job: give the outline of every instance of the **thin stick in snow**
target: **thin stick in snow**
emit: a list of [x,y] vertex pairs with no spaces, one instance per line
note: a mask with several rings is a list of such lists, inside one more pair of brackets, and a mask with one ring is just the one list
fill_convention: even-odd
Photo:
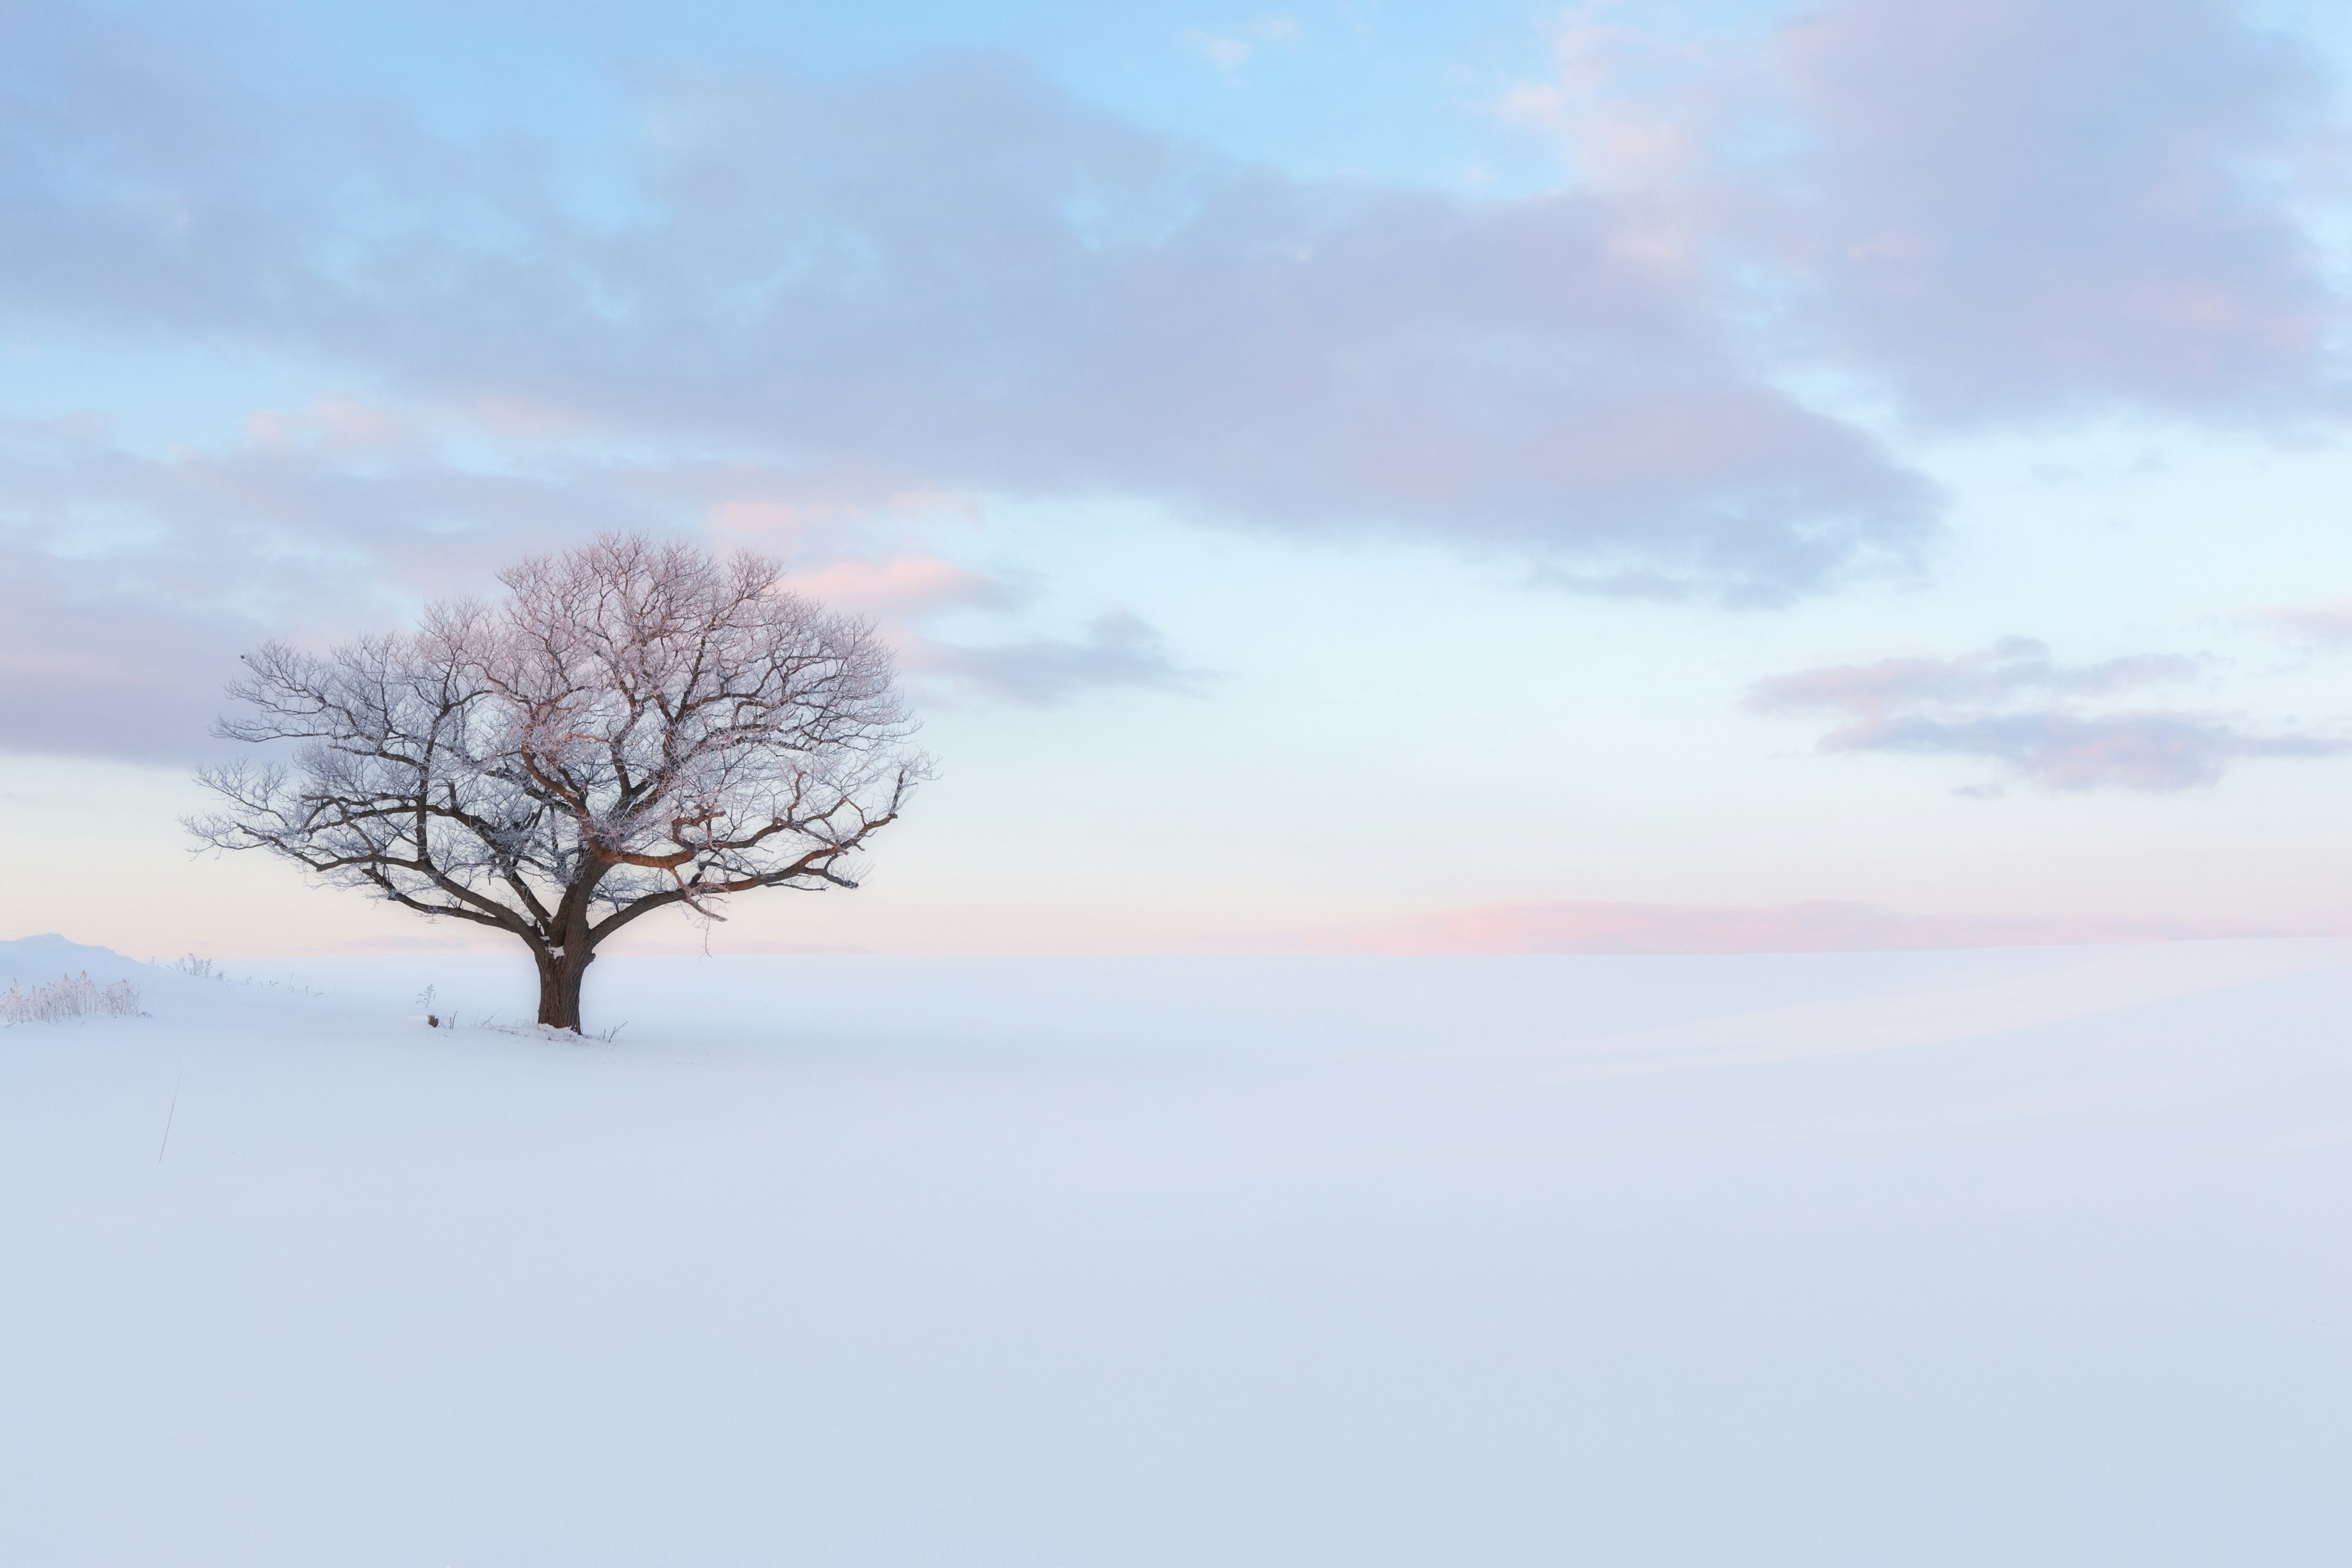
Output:
[[163,1163],[176,1110],[176,1100],[184,1074],[184,1066],[175,1079],[174,1089],[162,1141],[159,1145],[158,1163]]

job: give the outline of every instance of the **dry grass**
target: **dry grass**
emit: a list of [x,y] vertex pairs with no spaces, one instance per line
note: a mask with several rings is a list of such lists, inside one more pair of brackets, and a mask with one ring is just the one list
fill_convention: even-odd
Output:
[[57,1022],[82,1016],[133,1016],[139,1013],[139,993],[126,979],[100,987],[85,971],[78,976],[69,975],[28,989],[14,980],[0,996],[0,1024],[11,1025],[37,1022]]

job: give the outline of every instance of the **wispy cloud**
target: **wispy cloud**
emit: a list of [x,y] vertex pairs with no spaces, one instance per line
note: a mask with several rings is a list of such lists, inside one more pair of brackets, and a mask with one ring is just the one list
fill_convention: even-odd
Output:
[[2084,717],[2049,712],[2029,712],[1957,720],[1909,715],[1841,732],[1842,739],[1823,741],[1823,749],[1979,757],[2002,762],[2033,783],[2062,790],[2112,788],[2164,793],[2215,784],[2236,762],[2254,758],[2317,758],[2342,755],[2352,743],[2326,736],[2252,734],[2231,723],[2200,716],[2166,713],[2135,713]]
[[2032,693],[2062,697],[2102,696],[2125,689],[2187,678],[2200,669],[2199,660],[2180,655],[2139,655],[2074,667],[2055,662],[2047,645],[2034,639],[2010,637],[1978,651],[1949,658],[1894,658],[1864,664],[1823,668],[1766,679],[1751,689],[1749,705],[1761,710],[1801,707],[1830,707],[1852,712],[1860,722],[1876,722],[1903,709],[1925,705],[1982,706]]
[[1095,618],[1078,638],[1035,638],[990,645],[930,642],[918,649],[912,668],[919,679],[978,696],[1042,707],[1057,706],[1090,690],[1134,689],[1189,693],[1202,689],[1206,677],[1175,663],[1159,632],[1133,614],[1116,612]]
[[2327,735],[2255,733],[2216,715],[2163,710],[2083,712],[2078,700],[2181,679],[2199,670],[2198,661],[2173,655],[2137,656],[2085,665],[2061,666],[2037,640],[2011,638],[1954,658],[1910,658],[1816,668],[1766,679],[1750,688],[1747,706],[1759,712],[1828,710],[1842,718],[1817,743],[1822,752],[1956,755],[1996,761],[2033,784],[2060,790],[2121,789],[2164,793],[2214,784],[2237,762],[2252,758],[2318,758],[2352,752],[2352,740]]
[[881,560],[845,559],[817,563],[792,574],[790,585],[827,604],[872,616],[900,652],[902,663],[928,702],[1007,701],[1034,707],[1055,707],[1091,692],[1129,690],[1200,691],[1207,678],[1177,663],[1160,631],[1131,612],[1115,611],[1096,616],[1076,637],[1032,637],[978,643],[933,632],[930,623],[943,612],[983,610],[1009,622],[1024,607],[1028,596],[1011,584],[937,556],[915,552]]
[[1190,28],[1182,35],[1186,49],[1231,76],[1251,61],[1264,46],[1296,42],[1304,31],[1295,16],[1270,14],[1238,27],[1218,32]]
[[1223,71],[1232,72],[1247,63],[1255,52],[1252,45],[1244,39],[1192,29],[1183,36],[1187,48]]
[[2263,612],[2257,619],[2306,641],[2327,645],[2352,644],[2352,602],[2329,605],[2284,607]]

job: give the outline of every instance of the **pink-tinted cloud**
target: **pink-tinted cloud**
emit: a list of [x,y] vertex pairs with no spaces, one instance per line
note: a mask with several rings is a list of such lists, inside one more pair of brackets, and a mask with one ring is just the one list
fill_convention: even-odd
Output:
[[1560,580],[1768,600],[1821,588],[1851,572],[1908,565],[1936,528],[1937,493],[1857,428],[1808,409],[1727,342],[1704,280],[1628,250],[1611,202],[1574,191],[1487,205],[1376,183],[1292,181],[1143,132],[1002,61],[955,59],[847,83],[748,73],[679,81],[625,109],[655,132],[598,172],[635,217],[621,225],[577,212],[546,163],[436,135],[392,106],[344,104],[293,81],[255,79],[202,45],[39,14],[3,65],[39,85],[0,99],[0,144],[16,173],[0,248],[0,306],[120,340],[257,342],[451,408],[526,407],[606,446],[726,447],[807,473],[857,473],[885,486],[1048,498],[1144,498],[1209,523],[1320,532],[1408,532],[1564,569]]
[[1910,913],[1858,902],[1822,901],[1748,908],[1566,901],[1494,904],[1376,925],[1242,940],[1227,944],[1244,951],[1381,954],[1632,954],[1834,952],[2128,942],[2279,935],[2279,931],[2246,922],[2179,921],[2126,917],[2048,917]]
[[2198,410],[2269,414],[2303,407],[2335,385],[2327,342],[2344,310],[2287,184],[2295,160],[2315,150],[2329,99],[2320,58],[2221,0],[1843,0],[1812,12],[1785,33],[1780,46],[1795,121],[1811,142],[1790,222],[1811,320],[1856,361],[1884,370],[1923,412],[2003,419],[2053,404],[2125,399]]
[[794,590],[875,619],[899,652],[902,666],[919,692],[930,700],[985,700],[1050,708],[1088,692],[1123,689],[1199,690],[1202,677],[1178,665],[1159,631],[1131,613],[1114,611],[1093,618],[1079,637],[1029,637],[981,644],[928,635],[924,620],[943,610],[977,608],[1003,612],[1016,609],[1023,596],[1003,583],[935,555],[910,552],[882,560],[840,559],[797,570],[788,579]]
[[[2087,712],[2050,704],[2180,679],[2199,669],[2198,660],[2169,655],[2134,656],[2084,666],[2060,666],[2039,641],[2011,637],[1980,651],[1948,658],[1908,658],[1811,669],[1761,680],[1749,690],[1747,706],[1759,712],[1827,710],[1843,717],[1817,743],[1824,752],[1945,754],[1993,760],[2038,785],[2066,791],[2108,788],[2165,793],[2216,784],[2232,763],[2251,758],[2324,758],[2352,752],[2352,740],[2326,734],[2258,734],[2214,715],[2157,710]],[[2021,698],[2045,705],[2016,707]]]
[[963,606],[1007,607],[1016,597],[1005,584],[971,569],[933,554],[917,552],[896,554],[882,560],[840,559],[798,568],[790,576],[792,588],[826,604],[887,621],[901,622],[945,608]]
[[[797,546],[793,585],[831,605],[873,616],[891,637],[928,704],[982,700],[1050,705],[1095,688],[1187,689],[1192,682],[1149,626],[1112,614],[1076,637],[1041,637],[1024,631],[1023,595],[1003,582],[918,549],[876,558],[838,554],[848,532],[828,522],[831,490],[805,502],[728,500],[747,494],[798,495],[800,478],[740,463],[657,462],[626,456],[596,463],[567,449],[511,453],[493,465],[455,452],[445,430],[338,401],[294,415],[257,415],[244,442],[155,457],[123,451],[97,428],[0,420],[0,751],[182,761],[207,751],[206,733],[239,652],[270,637],[326,643],[404,625],[425,601],[489,589],[496,566],[614,527],[664,531],[672,519],[719,518],[709,537],[719,548]],[[997,641],[941,639],[928,620],[950,609],[999,626]]]
[[[1548,194],[1482,203],[1380,183],[1288,179],[1142,131],[1001,59],[940,59],[892,74],[826,81],[748,68],[646,86],[614,117],[646,131],[598,153],[583,207],[552,148],[436,132],[407,107],[337,90],[330,71],[259,70],[242,34],[105,26],[69,6],[25,14],[0,64],[0,314],[121,344],[256,344],[328,366],[394,399],[473,412],[480,442],[572,440],[581,453],[730,454],[820,489],[1149,500],[1207,522],[1316,532],[1405,532],[1525,561],[1548,580],[1596,591],[1784,598],[1916,559],[1937,531],[1937,495],[1862,430],[1786,394],[1780,372],[1829,368],[1924,416],[2010,421],[2123,405],[2242,418],[2334,407],[2339,384],[2327,346],[2345,321],[2294,174],[2332,113],[2318,54],[2215,0],[1834,0],[1752,41],[1573,18],[1563,35],[1562,77],[1512,94],[1514,111],[1575,135],[1577,184]],[[383,452],[398,429],[318,407],[299,437]]]
[[236,616],[126,590],[106,562],[66,562],[0,550],[0,751],[23,754],[103,755],[140,762],[181,761],[200,753],[228,668],[196,651],[233,648],[245,627]]
[[1685,12],[1579,5],[1561,25],[1557,78],[1521,84],[1500,105],[1506,114],[1560,135],[1578,174],[1619,195],[1639,241],[1693,268],[1712,268],[1769,328],[1774,355],[1830,369],[1923,420],[2012,423],[2124,407],[2264,422],[2341,412],[2347,386],[2337,349],[2347,307],[2328,259],[2322,213],[2343,196],[2321,174],[2346,131],[2334,72],[2321,49],[2231,0],[1827,0],[1757,31],[1712,34]]
[[[899,549],[899,499],[1118,497],[1225,526],[1442,540],[1582,590],[1776,601],[1915,561],[1937,534],[1938,496],[1869,433],[1786,392],[1790,373],[1832,368],[1920,418],[2017,421],[2122,407],[2240,419],[2336,407],[2344,300],[2325,268],[2298,163],[2331,129],[2330,75],[2316,51],[2219,0],[1831,0],[1749,40],[1574,19],[1559,79],[1514,95],[1513,111],[1577,138],[1575,179],[1553,192],[1478,202],[1392,183],[1285,178],[1101,112],[1015,62],[963,57],[824,80],[744,61],[691,78],[638,71],[604,104],[614,135],[562,149],[503,121],[474,133],[359,89],[260,9],[231,16],[17,6],[0,64],[0,323],[89,355],[268,356],[368,393],[254,415],[247,447],[167,454],[89,434],[41,445],[0,431],[0,542],[50,681],[96,680],[97,659],[136,647],[175,672],[222,668],[242,625],[346,634],[415,598],[480,584],[496,561],[609,527],[736,532],[827,571],[912,625],[973,584],[851,580]],[[2078,712],[2092,693],[2005,654],[1923,670],[1856,669],[1777,704],[1843,715],[1832,748],[1984,755],[2059,787],[2184,788],[2245,757],[2327,754],[2328,738],[2254,734],[2210,714]],[[1181,652],[1115,612],[1077,635],[937,647],[940,688],[1051,700],[1085,684],[1183,685]],[[51,697],[28,684],[5,700],[40,735],[61,734]],[[108,561],[68,585],[54,562]]]

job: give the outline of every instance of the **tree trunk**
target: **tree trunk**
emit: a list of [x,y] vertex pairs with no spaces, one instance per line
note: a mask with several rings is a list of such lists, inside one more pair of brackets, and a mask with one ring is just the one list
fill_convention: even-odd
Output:
[[581,995],[584,971],[593,958],[593,952],[566,950],[539,956],[541,995],[538,1022],[543,1026],[577,1032],[581,1029]]

